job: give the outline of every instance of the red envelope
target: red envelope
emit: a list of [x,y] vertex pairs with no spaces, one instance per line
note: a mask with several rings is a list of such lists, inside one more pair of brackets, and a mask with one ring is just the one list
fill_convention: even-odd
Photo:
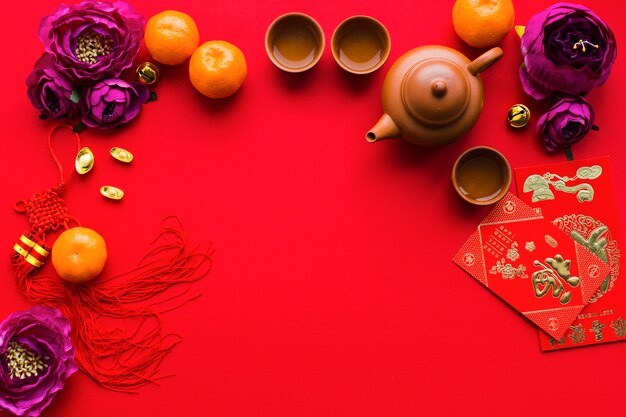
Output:
[[563,337],[566,332],[592,297],[609,271],[609,267],[581,244],[563,233],[555,226],[543,218],[540,210],[533,209],[509,192],[489,213],[453,259],[455,263],[541,328],[548,334],[557,340]]
[[549,350],[589,345],[622,340],[626,340],[626,284],[619,279],[620,257],[619,245],[621,244],[619,218],[615,198],[609,157],[532,167],[515,169],[520,198],[527,203],[540,209],[545,217],[558,227],[562,235],[574,237],[597,254],[609,268],[598,290],[590,300],[589,304],[578,316],[563,337],[551,337],[540,332],[540,341],[542,350]]

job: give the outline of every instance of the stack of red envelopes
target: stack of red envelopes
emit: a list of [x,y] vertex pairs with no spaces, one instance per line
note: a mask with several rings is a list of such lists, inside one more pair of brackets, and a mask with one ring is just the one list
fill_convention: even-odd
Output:
[[519,198],[510,193],[498,202],[454,258],[454,262],[533,322],[538,325],[542,350],[547,350],[586,345],[626,339],[626,284],[619,285],[619,227],[609,158],[598,158],[593,160],[575,161],[545,166],[516,169]]

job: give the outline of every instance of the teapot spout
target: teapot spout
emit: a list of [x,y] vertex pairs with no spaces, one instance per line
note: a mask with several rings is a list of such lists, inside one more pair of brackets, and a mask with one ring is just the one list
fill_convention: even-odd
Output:
[[376,124],[366,135],[366,140],[371,143],[384,139],[396,137],[400,136],[400,130],[388,114],[383,114],[383,115]]

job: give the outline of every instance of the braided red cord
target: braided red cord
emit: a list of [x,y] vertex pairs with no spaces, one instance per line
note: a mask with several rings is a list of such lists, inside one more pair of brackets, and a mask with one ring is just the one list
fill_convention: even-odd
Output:
[[[12,256],[20,291],[32,301],[45,305],[59,308],[72,325],[72,342],[76,349],[76,360],[80,368],[105,388],[123,392],[131,392],[148,383],[155,383],[164,376],[159,375],[159,369],[163,360],[181,340],[176,334],[163,334],[160,314],[182,306],[198,297],[186,296],[190,285],[208,274],[212,266],[211,250],[203,251],[189,248],[183,226],[178,218],[172,217],[164,220],[161,231],[149,252],[134,270],[109,278],[101,277],[87,284],[74,284],[63,281],[59,277],[33,273],[36,269],[17,251]],[[68,229],[70,222],[80,223],[70,215],[60,195],[68,178],[64,178],[63,169],[52,147],[52,135],[60,128],[73,129],[65,124],[51,129],[48,139],[49,150],[60,174],[59,185],[33,195],[29,200],[18,201],[15,210],[26,215],[32,227],[27,238],[48,250],[45,240],[45,233],[62,228]],[[81,147],[79,134],[75,133],[78,151]],[[175,294],[166,293],[174,287],[181,288]]]
[[52,144],[52,138],[55,132],[60,129],[65,128],[70,130],[74,135],[76,139],[77,147],[77,154],[81,148],[81,142],[80,135],[74,131],[72,127],[68,125],[61,124],[53,127],[49,133],[48,138],[48,144],[51,155],[59,170],[60,176],[60,183],[61,187],[69,179],[73,171],[73,169],[69,174],[67,179],[64,179],[63,172],[63,168],[56,155],[53,149]]
[[60,196],[63,190],[65,182],[69,179],[73,170],[69,174],[67,179],[64,179],[63,168],[54,151],[52,144],[52,139],[56,131],[63,128],[70,129],[75,135],[77,147],[77,152],[81,147],[81,142],[79,134],[73,131],[71,126],[67,125],[59,125],[52,128],[48,136],[48,144],[51,155],[59,171],[60,177],[59,184],[52,188],[46,189],[39,193],[35,193],[29,200],[24,200],[18,201],[15,205],[15,210],[21,213],[25,213],[31,226],[31,232],[34,237],[39,238],[45,241],[45,232],[58,230],[60,227],[69,228],[70,221],[78,222],[74,217],[70,216],[64,201]]

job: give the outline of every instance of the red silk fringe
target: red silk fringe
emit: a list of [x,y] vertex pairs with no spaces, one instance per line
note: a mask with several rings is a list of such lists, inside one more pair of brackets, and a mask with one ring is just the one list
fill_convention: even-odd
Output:
[[[198,281],[209,273],[212,263],[212,250],[201,251],[197,248],[190,248],[181,221],[174,216],[163,221],[161,232],[152,243],[152,248],[135,269],[111,278],[100,277],[87,284],[73,284],[58,278],[35,273],[17,258],[16,273],[20,290],[34,302],[59,308],[70,322],[77,363],[82,370],[104,387],[115,391],[132,392],[143,385],[155,382],[165,376],[159,376],[159,368],[164,359],[180,341],[180,337],[173,334],[164,334],[160,314],[181,306],[196,298],[187,295],[191,283]],[[170,294],[174,287],[181,288],[177,293]]]
[[[160,379],[159,368],[164,359],[181,340],[176,334],[164,334],[160,314],[179,307],[196,298],[187,296],[191,284],[207,275],[212,265],[211,250],[201,251],[196,247],[190,249],[181,221],[174,216],[164,219],[160,233],[152,243],[152,249],[132,271],[111,278],[99,277],[87,284],[73,284],[59,278],[43,275],[18,252],[12,252],[12,258],[20,291],[34,302],[59,308],[70,323],[72,340],[76,350],[76,361],[79,367],[105,388],[123,392],[134,392],[137,388]],[[77,153],[81,146],[80,136],[68,125],[56,125],[48,134],[48,148],[60,174],[59,185],[35,194],[28,200],[19,201],[15,206],[16,211],[25,215],[32,227],[25,235],[29,240],[46,249],[46,233],[69,228],[70,223],[80,224],[69,212],[61,195],[68,178],[64,177],[63,168],[53,149],[52,140],[57,131],[65,129],[73,133]],[[181,290],[171,295],[176,286]]]

